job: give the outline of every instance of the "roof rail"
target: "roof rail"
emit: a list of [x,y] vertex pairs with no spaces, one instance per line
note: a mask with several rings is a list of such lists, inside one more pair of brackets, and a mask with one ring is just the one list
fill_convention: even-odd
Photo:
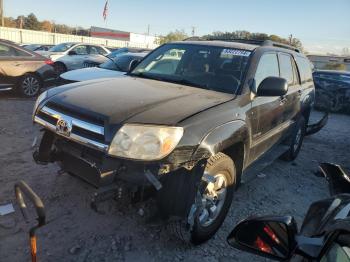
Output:
[[184,41],[220,41],[235,42],[263,46],[271,46],[288,49],[296,52],[301,53],[300,49],[297,48],[290,45],[285,44],[277,42],[270,40],[249,39],[239,39],[231,38],[227,39],[218,37],[218,38],[211,37],[207,38],[205,38],[194,36],[195,37],[190,37],[183,40]]

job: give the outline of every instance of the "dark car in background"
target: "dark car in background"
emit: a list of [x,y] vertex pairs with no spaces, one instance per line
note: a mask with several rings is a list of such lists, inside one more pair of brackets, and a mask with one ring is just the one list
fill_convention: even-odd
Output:
[[314,80],[316,93],[316,102],[315,106],[320,109],[326,109],[332,112],[338,112],[343,110],[350,111],[350,72],[342,71],[322,70],[318,70],[313,73]]
[[42,56],[32,51],[23,48],[15,44],[5,40],[0,40],[0,91],[15,90],[21,95],[27,97],[34,97],[39,93],[45,82],[55,79],[55,73],[52,66],[53,62],[49,59]]
[[142,60],[148,53],[126,53],[121,55],[114,58],[110,58],[104,63],[96,67],[92,67],[74,70],[61,74],[58,80],[58,84],[64,84],[89,80],[104,78],[117,77],[123,75],[130,70],[131,62],[136,60],[138,62]]
[[38,44],[30,44],[28,45],[23,46],[25,49],[33,51],[47,51],[55,45]]
[[95,67],[105,62],[110,58],[114,59],[115,58],[118,56],[129,53],[147,53],[153,50],[149,49],[139,48],[134,48],[124,47],[126,48],[112,49],[108,49],[112,51],[111,52],[110,54],[106,55],[106,57],[99,57],[98,59],[94,58],[88,59],[84,61],[84,67]]

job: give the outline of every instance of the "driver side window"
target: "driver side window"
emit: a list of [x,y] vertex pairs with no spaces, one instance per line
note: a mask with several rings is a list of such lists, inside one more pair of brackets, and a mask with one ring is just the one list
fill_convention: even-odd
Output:
[[271,76],[278,77],[279,77],[279,67],[277,58],[277,54],[273,53],[268,53],[263,55],[260,59],[255,75],[255,82],[256,90],[262,81],[266,78]]

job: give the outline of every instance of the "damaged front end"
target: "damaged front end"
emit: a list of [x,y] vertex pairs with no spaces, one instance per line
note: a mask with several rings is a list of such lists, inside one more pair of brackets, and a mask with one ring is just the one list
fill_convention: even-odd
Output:
[[45,130],[39,148],[33,154],[34,160],[39,164],[44,164],[56,162],[60,165],[62,171],[80,178],[97,188],[96,192],[92,197],[92,207],[96,210],[99,202],[118,196],[125,192],[133,193],[129,197],[134,197],[137,195],[140,201],[145,200],[150,196],[156,200],[157,206],[160,213],[163,218],[177,218],[187,220],[189,215],[194,210],[195,197],[203,182],[202,178],[204,173],[206,159],[203,159],[194,164],[167,168],[159,162],[154,162],[150,163],[146,162],[114,158],[107,155],[102,152],[86,147],[75,142],[66,139],[50,131]]

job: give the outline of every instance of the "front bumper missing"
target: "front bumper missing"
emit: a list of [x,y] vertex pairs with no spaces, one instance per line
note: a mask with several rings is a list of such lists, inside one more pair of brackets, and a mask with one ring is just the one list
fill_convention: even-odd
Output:
[[159,209],[164,216],[171,217],[187,218],[195,199],[205,168],[206,159],[201,160],[191,169],[182,167],[164,174],[158,175],[159,168],[159,164],[147,164],[135,161],[115,159],[107,156],[102,152],[85,147],[71,141],[65,140],[49,131],[45,131],[38,151],[34,152],[33,156],[35,161],[40,164],[45,164],[51,162],[59,162],[63,170],[68,173],[80,178],[103,191],[107,188],[111,188],[112,191],[122,185],[128,188],[153,188],[154,195]]

